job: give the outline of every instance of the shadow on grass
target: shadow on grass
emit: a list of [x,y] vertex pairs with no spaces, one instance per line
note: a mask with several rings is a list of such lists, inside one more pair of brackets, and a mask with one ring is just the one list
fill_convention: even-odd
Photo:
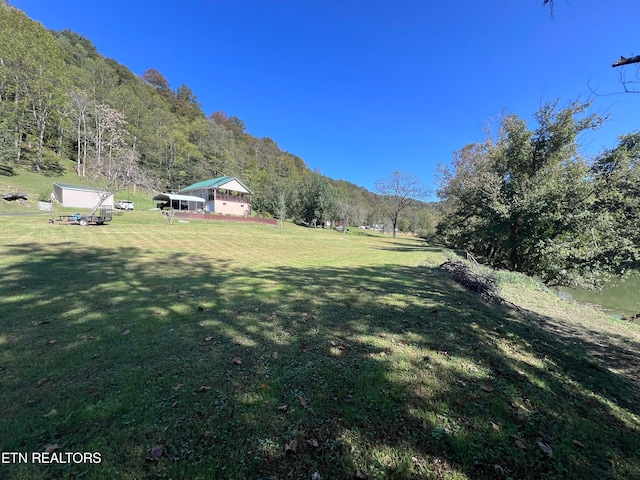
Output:
[[[483,303],[435,267],[285,268],[252,270],[235,266],[232,259],[158,253],[133,248],[99,250],[71,243],[43,246],[29,244],[7,245],[0,269],[1,344],[0,367],[3,383],[0,435],[6,451],[40,452],[46,444],[58,444],[63,451],[100,451],[104,461],[99,465],[3,465],[16,478],[53,478],[84,475],[93,478],[196,478],[309,478],[317,471],[325,478],[352,478],[360,471],[369,478],[435,478],[457,474],[461,478],[631,478],[640,472],[639,394],[633,378],[606,368],[636,359],[640,345],[611,349],[605,339],[577,339],[568,331],[544,328],[550,319]],[[145,460],[151,447],[163,444],[161,461]]]
[[416,237],[403,237],[404,242],[400,243],[396,241],[385,241],[383,242],[389,246],[380,247],[381,250],[405,252],[425,251],[426,252],[440,252],[441,248],[432,246],[424,240]]
[[16,174],[14,169],[11,165],[0,164],[0,175],[3,176],[15,176]]

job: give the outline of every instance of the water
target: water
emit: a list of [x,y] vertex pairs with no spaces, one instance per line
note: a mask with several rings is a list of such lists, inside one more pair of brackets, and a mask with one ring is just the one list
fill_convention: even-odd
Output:
[[608,311],[617,316],[629,316],[640,312],[640,273],[639,274],[626,278],[613,285],[598,291],[591,291],[579,288],[575,289],[564,288],[560,289],[561,295],[569,296],[576,301],[590,303],[602,306]]

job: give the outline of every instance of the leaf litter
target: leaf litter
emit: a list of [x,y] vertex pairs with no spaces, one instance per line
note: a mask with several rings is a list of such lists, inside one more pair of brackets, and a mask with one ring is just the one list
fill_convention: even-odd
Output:
[[160,460],[163,454],[164,450],[164,445],[162,444],[157,444],[150,450],[147,456],[147,460],[158,461]]

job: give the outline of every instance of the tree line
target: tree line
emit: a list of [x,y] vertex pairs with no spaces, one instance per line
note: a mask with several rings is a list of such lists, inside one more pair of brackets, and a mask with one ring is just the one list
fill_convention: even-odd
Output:
[[[274,140],[251,135],[242,119],[221,111],[206,115],[194,92],[184,83],[174,90],[164,76],[153,67],[138,76],[115,60],[103,57],[89,39],[70,30],[49,31],[6,2],[0,4],[0,163],[55,174],[66,168],[71,158],[78,177],[97,179],[114,192],[132,183],[158,190],[172,191],[204,179],[227,175],[239,177],[253,190],[252,207],[257,214],[292,219],[312,225],[327,221],[351,224],[388,223],[380,196],[349,182],[331,179],[311,170],[302,158],[281,149]],[[434,222],[427,204],[415,203],[396,223],[405,231],[423,231],[433,227]]]
[[442,200],[443,216],[437,230],[442,239],[485,260],[491,265],[540,277],[547,284],[597,287],[608,274],[618,274],[640,267],[640,132],[620,136],[618,144],[589,159],[581,154],[578,141],[582,132],[597,129],[605,119],[589,111],[590,103],[577,101],[561,107],[557,101],[542,106],[534,116],[536,125],[531,130],[523,119],[514,114],[504,114],[483,141],[468,145],[456,152],[451,165],[439,167],[439,195]]
[[[495,267],[518,271],[541,278],[547,284],[597,288],[612,276],[640,270],[640,132],[635,132],[620,136],[616,145],[590,158],[581,154],[578,140],[583,132],[599,128],[606,119],[589,111],[590,103],[577,101],[561,107],[557,101],[541,106],[534,116],[536,126],[532,129],[516,114],[506,114],[488,131],[484,141],[468,145],[456,152],[450,166],[440,166],[438,177],[441,215],[436,234],[441,240],[466,251]],[[640,63],[640,56],[622,57],[611,64],[615,68]],[[624,92],[638,93],[633,87],[638,78],[631,80],[620,74]],[[541,0],[542,4],[554,7],[554,0]]]

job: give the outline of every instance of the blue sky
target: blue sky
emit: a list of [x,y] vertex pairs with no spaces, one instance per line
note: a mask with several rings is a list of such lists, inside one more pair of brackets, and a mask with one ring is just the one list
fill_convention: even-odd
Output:
[[[636,19],[640,18],[640,3],[636,0],[583,0],[576,2],[557,0],[553,18],[538,0],[514,0],[437,2],[425,0],[195,0],[179,2],[139,0],[95,2],[36,0],[10,0],[11,4],[52,30],[70,29],[91,39],[102,55],[117,60],[139,75],[151,67],[161,71],[174,90],[184,83],[192,89],[207,115],[220,110],[244,120],[251,135],[273,138],[281,148],[302,157],[310,167],[334,179],[343,179],[372,190],[375,182],[397,170],[412,172],[428,185],[432,185],[437,164],[450,162],[454,151],[481,139],[488,120],[508,111],[529,119],[542,103],[559,99],[562,104],[592,97],[591,87],[602,95],[595,98],[594,110],[611,116],[604,128],[581,139],[589,156],[614,145],[617,136],[637,130],[640,95],[604,95],[622,90],[617,70],[610,67],[615,58],[640,54],[640,41]],[[635,67],[626,67],[629,74],[635,74]]]

